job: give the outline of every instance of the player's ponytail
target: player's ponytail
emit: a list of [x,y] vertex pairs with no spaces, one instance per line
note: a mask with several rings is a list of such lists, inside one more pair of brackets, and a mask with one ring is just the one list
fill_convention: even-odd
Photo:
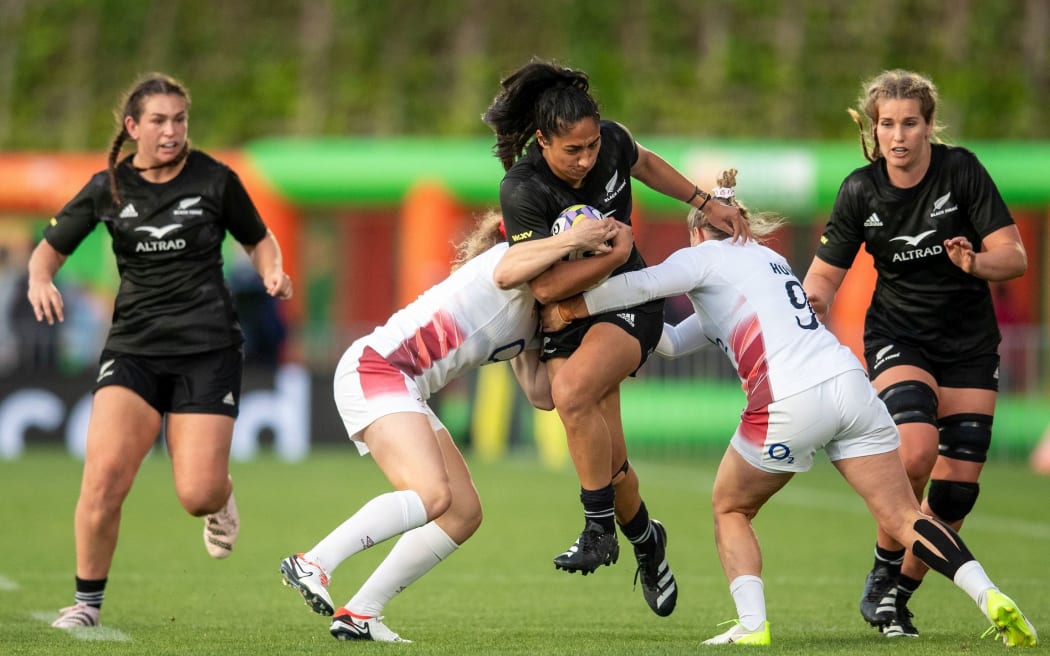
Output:
[[492,128],[496,136],[496,143],[492,148],[506,171],[519,159],[538,129],[544,135],[559,136],[584,118],[600,119],[597,103],[590,94],[587,73],[540,60],[534,59],[501,81],[500,90],[482,117],[483,121]]
[[[748,222],[752,235],[757,242],[763,242],[764,238],[772,234],[784,223],[784,219],[780,215],[769,212],[752,212],[737,199],[735,192],[737,169],[731,168],[721,172],[717,178],[716,185],[711,191],[712,201],[727,204],[739,209],[742,216]],[[693,208],[690,212],[687,219],[687,225],[689,229],[700,229],[713,238],[721,240],[732,237],[732,235],[713,225],[704,211],[699,208]]]

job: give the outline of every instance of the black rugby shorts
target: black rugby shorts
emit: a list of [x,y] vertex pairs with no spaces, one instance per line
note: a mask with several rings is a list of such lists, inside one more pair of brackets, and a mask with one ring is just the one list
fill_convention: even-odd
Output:
[[879,337],[867,340],[864,353],[869,376],[872,380],[885,371],[893,367],[903,365],[913,366],[930,373],[940,387],[983,389],[997,391],[999,387],[999,370],[1000,358],[997,352],[950,356],[934,353],[925,348],[900,343],[888,338]]
[[663,298],[635,307],[596,315],[583,320],[575,321],[563,330],[543,334],[540,361],[569,357],[580,345],[588,329],[598,323],[611,323],[618,326],[638,341],[641,348],[641,358],[632,376],[644,363],[655,348],[663,332]]
[[128,388],[141,397],[160,413],[191,413],[224,415],[236,418],[238,412],[244,359],[242,346],[236,345],[224,349],[180,356],[143,356],[104,350],[100,356],[100,363],[94,390],[111,385],[118,385]]

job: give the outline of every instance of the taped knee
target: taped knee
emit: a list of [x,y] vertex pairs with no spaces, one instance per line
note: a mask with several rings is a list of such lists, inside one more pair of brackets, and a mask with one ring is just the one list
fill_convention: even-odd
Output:
[[979,483],[973,482],[963,482],[935,479],[931,481],[927,497],[929,509],[945,522],[954,522],[962,519],[970,513],[974,506],[979,494]]
[[939,453],[943,456],[959,460],[981,463],[986,461],[991,439],[993,416],[975,413],[962,413],[947,416],[939,419]]
[[886,406],[895,424],[914,423],[925,423],[937,425],[937,418],[938,399],[933,389],[924,383],[917,381],[904,381],[888,386],[879,395]]
[[962,565],[974,559],[971,553],[958,535],[951,528],[932,518],[920,517],[913,525],[914,530],[934,548],[932,550],[923,542],[917,539],[912,547],[912,552],[931,568],[951,579]]
[[622,481],[627,475],[630,466],[629,461],[625,459],[621,467],[616,470],[613,474],[612,479],[612,484],[615,485]]

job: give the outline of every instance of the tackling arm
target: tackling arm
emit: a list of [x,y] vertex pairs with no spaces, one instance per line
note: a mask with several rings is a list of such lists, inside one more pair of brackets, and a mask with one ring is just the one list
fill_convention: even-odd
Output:
[[613,249],[605,243],[614,238],[624,225],[612,220],[594,221],[589,220],[580,222],[572,229],[547,238],[523,242],[513,246],[503,256],[494,271],[493,276],[496,285],[501,289],[509,289],[534,279],[564,257],[577,250],[595,251],[599,253],[608,253]]

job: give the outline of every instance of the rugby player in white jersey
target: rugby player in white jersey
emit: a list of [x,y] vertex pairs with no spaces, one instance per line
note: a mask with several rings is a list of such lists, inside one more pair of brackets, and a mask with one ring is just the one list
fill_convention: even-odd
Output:
[[[481,504],[466,463],[449,433],[427,403],[431,395],[461,374],[492,362],[510,361],[523,390],[533,405],[549,410],[553,408],[545,367],[539,366],[536,301],[526,282],[569,253],[581,249],[598,251],[611,271],[627,260],[633,246],[630,233],[615,221],[589,221],[550,239],[509,248],[499,215],[489,214],[460,248],[459,266],[446,278],[347,349],[336,369],[334,387],[335,402],[350,438],[362,454],[369,453],[396,490],[375,496],[311,549],[285,558],[280,567],[285,583],[300,592],[314,613],[334,616],[329,630],[336,639],[407,642],[383,623],[381,614],[388,601],[452,553],[478,529],[482,518]],[[403,536],[356,594],[342,608],[335,608],[328,589],[332,572],[348,557],[397,535]]]
[[[862,496],[875,519],[927,565],[952,580],[974,600],[1007,646],[1037,644],[1036,631],[1011,599],[999,591],[952,527],[921,512],[898,454],[899,437],[894,422],[868,380],[862,364],[817,320],[800,283],[783,257],[759,242],[779,226],[779,218],[768,214],[750,214],[741,205],[756,240],[736,245],[698,209],[689,214],[690,247],[674,252],[661,264],[615,276],[592,290],[543,308],[543,330],[558,330],[573,320],[665,297],[687,294],[696,313],[665,332],[657,353],[674,356],[691,352],[709,343],[721,349],[737,369],[748,401],[718,470],[713,491],[716,545],[738,614],[733,627],[703,643],[770,645],[771,639],[764,598],[759,544],[750,521],[767,501],[797,473],[810,469],[816,451],[821,448],[848,482]],[[735,168],[722,175],[715,196],[734,204]]]

